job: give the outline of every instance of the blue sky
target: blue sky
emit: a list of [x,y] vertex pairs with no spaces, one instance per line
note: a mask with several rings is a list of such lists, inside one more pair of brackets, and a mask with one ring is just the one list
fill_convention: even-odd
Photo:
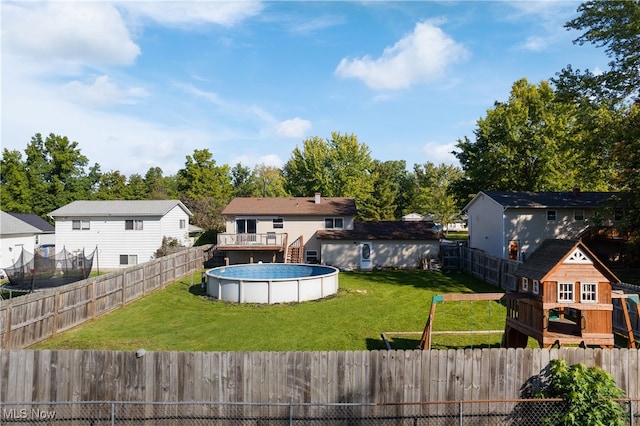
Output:
[[522,77],[535,84],[552,77],[567,65],[596,71],[606,69],[608,60],[601,49],[571,44],[579,34],[564,30],[563,23],[576,16],[579,1],[487,1],[459,2],[431,1],[389,2],[309,1],[259,2],[179,1],[11,2],[2,0],[1,103],[2,148],[22,151],[35,133],[57,133],[77,142],[90,163],[99,163],[103,172],[118,170],[127,176],[159,165],[167,176],[176,173],[195,149],[209,149],[218,164],[268,165],[280,167],[291,157],[291,151],[309,137],[330,138],[331,132],[352,133],[370,148],[372,158],[380,160],[406,160],[408,168],[425,162],[457,164],[451,153],[458,138],[472,138],[476,123],[496,101],[507,101],[512,84]]

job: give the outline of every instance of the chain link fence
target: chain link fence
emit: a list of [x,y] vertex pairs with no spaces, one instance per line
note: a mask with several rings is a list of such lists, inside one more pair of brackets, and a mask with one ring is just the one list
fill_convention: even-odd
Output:
[[[561,413],[566,408],[563,400],[551,399],[463,401],[389,404],[278,404],[190,402],[174,402],[152,403],[114,401],[110,402],[9,403],[0,403],[0,425],[178,425],[182,426],[217,425],[293,426],[330,425],[404,425],[408,426],[493,425],[540,425],[553,414]],[[627,424],[634,425],[639,414],[631,414],[637,401],[624,400],[619,402],[628,415]]]

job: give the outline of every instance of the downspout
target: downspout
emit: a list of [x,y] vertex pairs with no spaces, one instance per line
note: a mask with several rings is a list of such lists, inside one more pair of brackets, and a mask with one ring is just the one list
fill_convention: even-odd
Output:
[[502,248],[502,253],[501,258],[505,259],[506,257],[507,242],[506,237],[507,239],[506,232],[506,224],[505,226],[506,218],[506,206],[503,206],[503,212],[502,225],[501,234],[503,239]]

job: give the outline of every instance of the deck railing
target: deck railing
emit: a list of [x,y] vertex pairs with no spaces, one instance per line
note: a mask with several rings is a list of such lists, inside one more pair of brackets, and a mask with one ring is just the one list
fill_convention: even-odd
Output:
[[217,247],[244,247],[255,246],[281,248],[285,246],[287,233],[282,233],[268,232],[266,233],[252,233],[230,234],[218,234],[217,239]]

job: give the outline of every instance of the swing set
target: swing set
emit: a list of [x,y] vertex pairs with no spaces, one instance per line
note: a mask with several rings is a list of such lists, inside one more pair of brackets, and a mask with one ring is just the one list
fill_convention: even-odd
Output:
[[[424,329],[420,332],[386,332],[381,334],[382,339],[387,349],[391,349],[390,336],[407,335],[422,335],[418,345],[418,349],[427,350],[431,349],[433,335],[480,335],[503,334],[505,330],[473,330],[473,304],[478,301],[499,302],[505,300],[520,299],[526,297],[526,295],[515,293],[458,293],[456,294],[442,294],[433,296],[429,313]],[[468,302],[469,306],[467,318],[460,317],[460,322],[468,321],[469,325],[467,330],[458,330],[434,331],[433,326],[436,312],[437,304],[445,302]],[[489,323],[492,314],[491,309],[491,304],[488,304]]]
[[[521,339],[510,340],[514,338],[509,336],[515,331],[514,327],[519,321],[516,305],[518,301],[527,302],[529,298],[528,294],[513,292],[505,293],[474,293],[442,294],[433,296],[429,313],[423,332],[387,332],[380,334],[387,349],[391,350],[391,335],[421,335],[417,349],[430,350],[433,342],[433,335],[480,335],[503,334],[501,346],[509,347],[516,343],[515,347],[520,347],[527,342]],[[433,331],[433,326],[438,303],[451,302],[470,302],[469,316],[465,319],[469,322],[469,329],[463,330]],[[506,324],[504,329],[496,330],[473,330],[472,316],[473,312],[473,304],[478,301],[501,302],[505,301],[507,306]],[[628,343],[628,348],[636,348],[636,343],[630,316],[630,302],[638,305],[639,299],[638,294],[626,294],[620,291],[612,291],[611,298],[620,300],[622,318],[624,322],[624,329],[618,329],[617,333],[626,336]],[[541,347],[560,346],[564,344],[578,343],[582,346],[599,343],[582,337],[553,333],[553,341],[551,345],[544,339],[535,333],[528,334],[540,342]],[[554,309],[549,309],[549,316],[545,317],[548,324],[563,319],[553,317]],[[491,323],[491,304],[489,304],[489,323]],[[546,333],[549,325],[545,325],[541,333]],[[581,322],[586,322],[584,314]],[[640,320],[640,309],[638,309],[638,315]],[[521,337],[529,337],[524,333]],[[460,322],[466,321],[461,317]]]

